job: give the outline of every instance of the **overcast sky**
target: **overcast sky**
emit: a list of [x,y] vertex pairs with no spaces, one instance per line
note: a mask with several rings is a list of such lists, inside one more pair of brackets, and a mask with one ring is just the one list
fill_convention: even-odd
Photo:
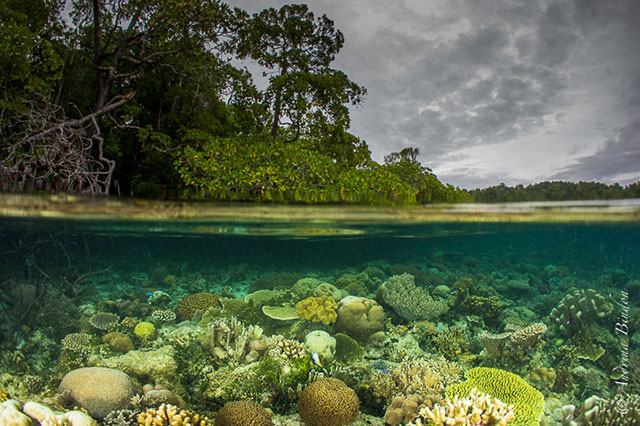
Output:
[[[376,161],[382,161],[384,155],[410,146],[420,148],[420,162],[432,169],[442,181],[466,188],[484,187],[499,184],[527,184],[545,180],[593,180],[626,184],[640,180],[640,0],[311,0],[306,3],[317,16],[326,14],[345,35],[345,45],[333,66],[342,70],[355,82],[366,87],[368,94],[362,106],[352,110],[352,133],[366,140]],[[253,13],[268,7],[279,7],[290,2],[275,0],[229,0],[228,4]]]

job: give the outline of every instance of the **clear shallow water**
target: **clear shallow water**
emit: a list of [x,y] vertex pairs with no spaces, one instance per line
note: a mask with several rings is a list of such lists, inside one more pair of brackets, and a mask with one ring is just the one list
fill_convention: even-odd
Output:
[[[149,318],[151,308],[148,295],[159,290],[168,293],[170,300],[158,308],[175,309],[178,300],[197,292],[210,292],[239,300],[257,289],[286,290],[288,279],[311,277],[327,283],[345,286],[347,276],[378,270],[363,295],[375,300],[377,288],[392,276],[406,271],[416,276],[416,285],[433,294],[437,285],[447,286],[451,292],[442,294],[450,305],[448,314],[431,319],[441,333],[460,325],[466,334],[459,353],[448,353],[431,338],[415,337],[422,352],[416,356],[434,358],[443,355],[470,368],[482,365],[502,368],[522,376],[543,392],[547,400],[546,424],[553,424],[553,408],[566,403],[578,404],[593,392],[608,398],[623,388],[638,393],[637,378],[621,389],[616,368],[624,362],[630,372],[638,372],[638,302],[640,286],[640,200],[613,202],[531,203],[494,205],[448,205],[407,208],[325,207],[252,205],[220,205],[62,197],[28,197],[1,195],[0,200],[0,263],[2,331],[0,370],[0,387],[23,399],[55,393],[57,381],[69,370],[60,342],[69,333],[88,332],[98,349],[103,332],[87,325],[88,317],[97,312],[112,312],[123,318],[130,315],[141,321]],[[560,357],[558,349],[572,339],[558,330],[550,313],[564,298],[576,290],[594,289],[616,308],[599,322],[595,338],[607,353],[598,359],[576,358],[572,364]],[[523,360],[486,360],[476,336],[482,331],[498,334],[515,322],[520,326],[542,321],[549,328],[535,348],[528,348]],[[497,296],[502,302],[500,317],[484,318],[482,312],[467,312],[455,291],[455,283],[462,278],[472,279],[477,297]],[[387,345],[397,344],[398,327],[416,328],[385,305]],[[181,382],[182,396],[197,409],[216,407],[223,400],[189,398],[196,390]],[[360,342],[367,354],[360,364],[382,360],[391,364],[402,361]],[[381,418],[389,401],[363,402],[361,411]],[[625,337],[615,330],[622,312],[618,302],[624,298],[631,306],[624,320],[630,331]],[[539,368],[554,368],[558,378],[539,381],[534,374]],[[43,385],[32,390],[22,384],[27,376],[43,378]],[[512,280],[528,281],[526,290],[505,285]],[[619,338],[627,338],[629,359],[623,357]],[[285,404],[274,411],[284,415],[295,410]],[[264,277],[291,274],[274,281]],[[135,350],[142,344],[134,338]],[[260,323],[268,332],[270,324]],[[559,385],[561,375],[567,383]]]

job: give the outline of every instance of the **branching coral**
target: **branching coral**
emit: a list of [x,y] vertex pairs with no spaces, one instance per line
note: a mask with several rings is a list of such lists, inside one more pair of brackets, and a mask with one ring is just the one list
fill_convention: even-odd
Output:
[[257,360],[260,356],[268,347],[268,341],[263,335],[263,329],[256,325],[252,325],[246,326],[232,316],[231,318],[219,318],[209,323],[207,332],[198,338],[201,344],[215,355],[217,359],[223,362],[228,362],[236,364],[244,362],[248,363]]
[[592,322],[600,320],[610,315],[613,310],[613,305],[602,296],[592,289],[585,290],[581,289],[565,296],[559,304],[551,311],[550,318],[564,336],[569,337],[581,331]]
[[465,373],[466,381],[461,383],[450,385],[446,390],[446,396],[450,399],[467,395],[475,388],[494,397],[507,404],[513,404],[515,416],[512,424],[524,426],[539,426],[544,406],[544,397],[540,392],[528,384],[520,377],[504,370],[480,367],[469,370]]
[[204,417],[197,414],[193,414],[188,411],[181,409],[176,406],[168,404],[162,404],[156,409],[150,409],[138,416],[138,426],[210,426],[210,424],[207,417]]
[[515,418],[514,405],[508,405],[498,399],[490,396],[473,388],[466,397],[460,398],[456,396],[441,403],[434,405],[433,410],[428,407],[423,407],[419,412],[419,416],[415,422],[411,422],[406,426],[419,426],[425,424],[437,426],[472,426],[476,425],[497,426],[504,426]]
[[378,296],[384,303],[388,305],[399,315],[406,320],[411,321],[419,319],[431,319],[439,317],[448,311],[448,306],[445,301],[433,299],[424,288],[416,287],[413,276],[407,273],[400,275],[395,275],[389,278],[378,290]]

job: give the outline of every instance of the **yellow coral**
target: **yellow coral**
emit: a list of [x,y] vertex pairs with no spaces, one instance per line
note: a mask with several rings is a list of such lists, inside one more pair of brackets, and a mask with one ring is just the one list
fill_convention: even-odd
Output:
[[326,325],[334,323],[337,318],[337,310],[338,306],[335,300],[327,296],[320,296],[318,297],[309,297],[297,303],[296,307],[298,315],[303,319],[315,322],[320,322]]
[[5,388],[1,388],[3,389],[0,389],[0,402],[3,402],[8,400],[11,399],[9,394],[7,390]]
[[467,396],[472,389],[476,388],[481,392],[485,393],[509,405],[514,405],[515,417],[512,424],[522,426],[539,426],[544,406],[544,398],[541,392],[531,386],[518,376],[512,373],[499,369],[479,367],[469,370],[465,373],[466,381],[461,383],[450,385],[446,390],[446,395],[450,400],[456,396],[461,397]]
[[134,335],[139,338],[143,340],[149,339],[154,335],[155,331],[155,327],[152,323],[148,322],[139,322],[135,327],[133,331]]
[[204,417],[197,414],[193,414],[188,411],[181,409],[174,405],[168,404],[162,404],[156,409],[149,409],[138,416],[138,426],[210,426],[210,424],[207,417]]

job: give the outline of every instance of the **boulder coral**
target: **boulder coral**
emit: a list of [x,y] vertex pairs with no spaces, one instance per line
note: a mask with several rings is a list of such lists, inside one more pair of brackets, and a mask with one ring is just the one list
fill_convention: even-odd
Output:
[[334,326],[336,330],[344,333],[360,341],[367,341],[373,333],[383,330],[385,317],[383,308],[374,300],[363,297],[347,296],[341,300],[338,306],[336,322]]
[[58,389],[61,394],[66,394],[73,403],[85,409],[92,417],[100,419],[105,417],[108,413],[114,410],[128,408],[132,397],[137,393],[137,387],[129,375],[119,370],[101,367],[86,367],[72,370],[63,377]]
[[298,410],[302,420],[310,426],[340,426],[345,425],[354,421],[357,415],[359,408],[359,400],[355,392],[338,379],[332,378],[322,378],[305,387],[301,393],[298,400]]
[[226,404],[219,410],[216,416],[214,426],[272,426],[273,422],[269,413],[263,407],[256,403],[251,401],[235,401]]

